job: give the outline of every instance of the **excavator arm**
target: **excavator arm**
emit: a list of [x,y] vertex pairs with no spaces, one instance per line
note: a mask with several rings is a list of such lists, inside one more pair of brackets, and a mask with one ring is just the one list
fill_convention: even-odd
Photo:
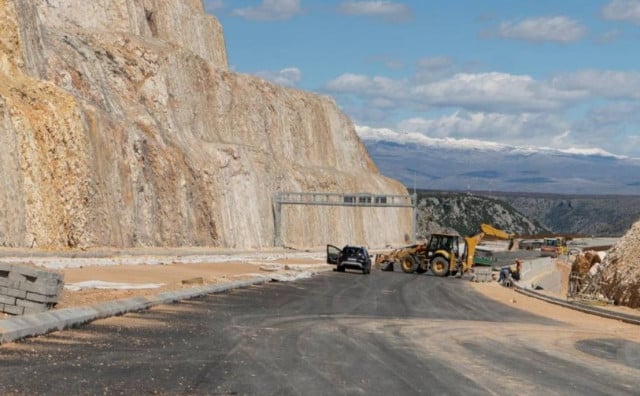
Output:
[[469,270],[473,266],[475,253],[478,244],[483,239],[485,235],[484,231],[469,237],[464,237],[466,246],[466,251],[462,261],[462,267],[460,270],[460,274],[463,274]]
[[516,235],[511,234],[487,224],[482,223],[480,227],[482,231],[472,236],[465,237],[466,249],[465,257],[463,257],[461,273],[465,273],[467,271],[473,266],[475,253],[477,247],[481,240],[487,235],[506,240],[510,240],[510,248]]
[[493,236],[505,240],[512,239],[516,236],[514,234],[510,234],[502,230],[496,228],[488,224],[481,224],[481,229],[484,234],[487,235]]

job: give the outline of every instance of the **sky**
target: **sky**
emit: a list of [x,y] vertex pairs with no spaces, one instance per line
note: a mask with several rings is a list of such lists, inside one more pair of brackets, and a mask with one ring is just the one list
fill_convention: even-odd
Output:
[[445,1],[267,0],[204,0],[206,10],[217,17],[223,26],[230,67],[237,72],[256,75],[279,84],[332,97],[342,111],[352,119],[362,138],[374,136],[381,131],[389,138],[418,134],[437,139],[491,142],[511,145],[591,152],[599,149],[618,156],[640,158],[640,0],[449,0]]

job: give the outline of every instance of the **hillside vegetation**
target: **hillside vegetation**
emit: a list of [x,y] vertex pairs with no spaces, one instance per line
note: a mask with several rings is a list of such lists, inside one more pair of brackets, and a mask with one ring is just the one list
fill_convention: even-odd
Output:
[[537,222],[552,231],[558,233],[580,234],[603,237],[610,236],[620,236],[626,233],[640,217],[640,200],[639,196],[568,195],[493,193],[491,196],[507,203],[530,219]]
[[551,232],[565,234],[581,234],[593,236],[619,236],[625,234],[640,217],[640,196],[579,196],[527,193],[476,192],[450,192],[426,190],[418,190],[418,234],[424,235],[434,232],[455,231],[464,236],[478,232],[480,223],[487,223],[511,233],[520,234],[531,234]]
[[479,232],[482,223],[490,224],[509,233],[522,234],[531,234],[544,233],[550,231],[514,208],[509,203],[502,200],[490,197],[467,193],[453,192],[422,191],[417,191],[418,197],[418,235],[423,237],[434,232],[450,232],[462,235],[470,235]]

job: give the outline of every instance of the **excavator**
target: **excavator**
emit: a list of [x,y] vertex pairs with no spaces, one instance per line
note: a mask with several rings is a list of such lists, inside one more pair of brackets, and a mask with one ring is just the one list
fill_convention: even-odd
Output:
[[444,277],[451,275],[457,275],[461,276],[472,268],[475,263],[475,254],[478,243],[486,236],[490,236],[510,241],[510,249],[513,244],[513,235],[487,224],[481,224],[481,231],[474,235],[462,238],[458,235],[450,234],[432,234],[428,243],[412,245],[394,250],[387,254],[378,254],[375,261],[376,267],[388,271],[392,271],[395,265],[399,265],[404,273],[424,273],[430,270],[436,276]]

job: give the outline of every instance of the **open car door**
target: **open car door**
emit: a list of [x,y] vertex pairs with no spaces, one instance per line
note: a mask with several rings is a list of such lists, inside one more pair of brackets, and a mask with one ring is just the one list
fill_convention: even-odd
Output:
[[331,245],[327,245],[327,258],[326,260],[327,264],[331,264],[336,265],[338,264],[338,260],[342,250],[335,246]]

